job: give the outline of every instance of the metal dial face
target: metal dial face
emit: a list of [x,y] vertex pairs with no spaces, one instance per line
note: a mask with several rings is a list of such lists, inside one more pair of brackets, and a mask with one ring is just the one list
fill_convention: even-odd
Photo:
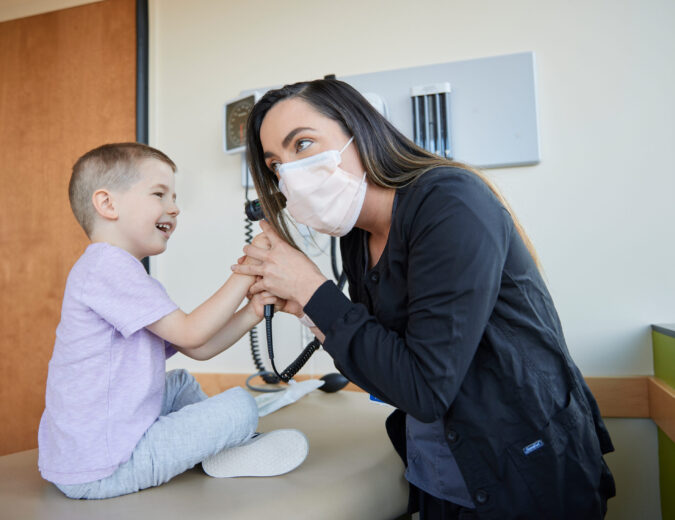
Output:
[[226,110],[226,146],[227,150],[231,150],[245,146],[246,128],[247,120],[255,102],[255,96],[253,95],[234,101],[227,105]]

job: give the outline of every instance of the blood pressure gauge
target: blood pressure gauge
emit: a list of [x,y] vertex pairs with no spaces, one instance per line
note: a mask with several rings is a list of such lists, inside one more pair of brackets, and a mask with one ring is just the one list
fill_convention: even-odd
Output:
[[246,128],[248,117],[255,103],[260,97],[260,93],[254,92],[233,99],[226,102],[224,109],[224,149],[226,153],[231,154],[245,151],[246,145]]

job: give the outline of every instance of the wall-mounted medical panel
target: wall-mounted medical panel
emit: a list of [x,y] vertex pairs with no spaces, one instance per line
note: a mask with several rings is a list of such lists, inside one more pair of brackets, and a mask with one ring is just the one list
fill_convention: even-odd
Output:
[[540,162],[540,151],[536,101],[535,74],[535,58],[532,52],[514,54],[348,76],[338,76],[338,79],[348,82],[362,93],[377,94],[385,104],[389,119],[407,138],[415,139],[415,128],[411,90],[418,86],[442,84],[447,83],[451,85],[450,107],[448,107],[450,134],[452,138],[452,158],[482,168],[530,165]]

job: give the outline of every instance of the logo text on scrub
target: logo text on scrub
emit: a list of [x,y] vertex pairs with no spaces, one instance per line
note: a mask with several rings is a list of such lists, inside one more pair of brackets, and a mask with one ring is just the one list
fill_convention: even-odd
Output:
[[538,440],[528,445],[523,448],[523,454],[528,455],[544,446],[544,442],[542,440]]

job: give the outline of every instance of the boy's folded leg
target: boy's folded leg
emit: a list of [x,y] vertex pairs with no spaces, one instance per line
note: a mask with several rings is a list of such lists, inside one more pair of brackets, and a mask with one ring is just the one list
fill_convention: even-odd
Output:
[[175,412],[160,417],[147,430],[134,449],[129,460],[121,464],[113,474],[100,480],[84,484],[56,486],[70,498],[102,499],[123,495],[165,483],[175,476],[191,468],[209,456],[229,447],[237,447],[248,441],[258,422],[257,408],[253,397],[243,389],[236,387],[202,401],[185,406]]
[[179,410],[188,405],[203,401],[207,399],[207,395],[202,391],[201,387],[192,374],[184,369],[175,369],[167,372],[165,376],[165,387],[164,398],[160,415],[165,415]]
[[203,470],[210,476],[219,478],[228,477],[266,477],[284,474],[298,467],[307,457],[309,446],[306,436],[300,431],[293,429],[282,429],[255,435],[243,444],[232,448],[226,449],[202,461]]

